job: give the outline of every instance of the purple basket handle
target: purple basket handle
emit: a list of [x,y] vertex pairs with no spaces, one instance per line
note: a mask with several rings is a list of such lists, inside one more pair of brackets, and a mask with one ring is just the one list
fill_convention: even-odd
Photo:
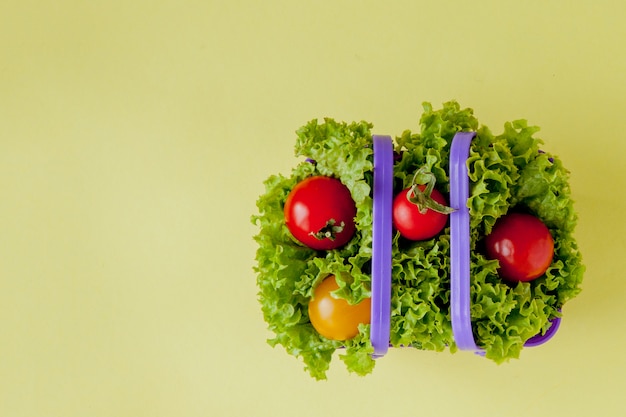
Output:
[[373,140],[374,158],[373,179],[373,206],[372,257],[371,312],[370,339],[374,349],[373,358],[379,358],[386,354],[389,347],[390,325],[392,253],[392,213],[393,191],[393,143],[391,137],[374,135]]
[[545,334],[538,334],[527,340],[524,345],[526,347],[533,347],[541,345],[545,343],[553,337],[556,333],[561,323],[561,317],[556,317],[551,320],[551,325],[548,329]]
[[454,339],[459,349],[472,351],[482,354],[483,352],[475,343],[472,330],[470,311],[470,218],[467,203],[469,196],[469,180],[466,162],[468,158],[471,141],[476,136],[475,132],[459,132],[454,137],[451,145],[450,156],[450,206],[456,210],[450,214],[450,279],[451,283],[450,293],[451,317]]
[[[452,327],[455,341],[459,349],[473,351],[478,354],[484,354],[484,350],[480,349],[475,343],[472,331],[470,311],[470,234],[469,211],[467,204],[469,196],[469,181],[466,162],[468,158],[471,141],[475,136],[475,132],[458,132],[453,139],[450,155],[450,205],[457,210],[450,214],[450,234],[451,302],[451,313]],[[526,341],[524,347],[531,347],[538,346],[546,342],[554,336],[560,325],[561,319],[557,317],[551,320],[552,325],[545,334],[539,334]]]

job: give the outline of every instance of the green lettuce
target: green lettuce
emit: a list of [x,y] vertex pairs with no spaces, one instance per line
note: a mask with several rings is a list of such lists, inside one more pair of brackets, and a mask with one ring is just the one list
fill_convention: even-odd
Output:
[[[439,191],[449,192],[448,163],[451,140],[458,131],[477,131],[467,163],[470,180],[471,250],[471,315],[476,344],[486,350],[486,357],[498,363],[518,357],[526,340],[549,329],[551,319],[558,317],[564,303],[579,294],[584,268],[573,234],[576,222],[566,170],[559,159],[541,149],[542,141],[533,136],[539,130],[522,120],[505,123],[503,134],[495,135],[476,120],[471,109],[463,109],[452,100],[437,111],[425,102],[419,133],[404,132],[395,140],[394,188],[398,191],[409,186],[416,171],[425,166],[435,175]],[[323,380],[336,349],[349,371],[363,376],[374,369],[368,325],[360,325],[358,336],[343,342],[326,339],[315,331],[308,318],[308,303],[317,284],[330,274],[336,275],[339,288],[334,294],[354,304],[371,295],[370,265],[372,254],[372,124],[365,122],[344,124],[328,118],[321,123],[314,119],[297,131],[296,156],[307,158],[295,167],[289,176],[273,175],[265,181],[266,192],[257,200],[258,214],[251,219],[260,229],[255,238],[258,244],[255,268],[262,312],[274,337],[268,343],[282,345],[288,353],[301,358],[312,377]],[[449,233],[448,228],[434,239],[412,243],[395,234],[392,250],[391,346],[456,352],[450,319],[449,268]],[[292,238],[284,223],[283,204],[291,189],[300,181],[312,175],[325,175],[338,178],[349,188],[357,207],[356,221],[357,233],[346,246],[332,251],[316,251],[303,246]],[[555,240],[555,256],[552,264],[543,276],[529,283],[505,284],[497,274],[498,263],[484,257],[480,245],[497,220],[510,211],[521,209],[533,213],[547,225]]]

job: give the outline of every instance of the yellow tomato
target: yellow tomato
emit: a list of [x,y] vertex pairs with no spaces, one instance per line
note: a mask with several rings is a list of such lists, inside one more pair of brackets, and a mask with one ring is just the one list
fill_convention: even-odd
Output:
[[355,305],[350,305],[346,300],[333,297],[331,293],[339,288],[334,275],[329,275],[314,291],[313,299],[310,302],[308,307],[309,317],[312,324],[317,331],[323,336],[329,339],[336,340],[346,340],[355,337],[358,333],[358,325],[362,323],[369,324],[370,320],[371,299],[367,298]]

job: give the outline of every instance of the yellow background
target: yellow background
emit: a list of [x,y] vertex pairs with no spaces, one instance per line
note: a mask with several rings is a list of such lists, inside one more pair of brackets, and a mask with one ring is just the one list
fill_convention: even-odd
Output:
[[[394,416],[624,416],[626,380],[625,180],[623,166],[626,107],[626,4],[622,1],[236,1],[3,1],[0,5],[0,417],[385,415]],[[562,327],[550,344],[524,351],[521,360],[500,366],[473,355],[394,350],[378,362],[374,374],[364,378],[350,375],[336,358],[325,382],[312,381],[299,361],[266,344],[267,333],[257,301],[253,267],[255,227],[248,221],[266,176],[288,172],[298,161],[293,157],[294,130],[314,117],[372,121],[377,133],[396,135],[407,129],[417,129],[422,100],[438,105],[452,97],[475,110],[478,119],[498,133],[505,121],[523,117],[541,127],[545,148],[559,155],[572,172],[571,183],[580,218],[577,236],[587,267],[583,294],[566,305]]]

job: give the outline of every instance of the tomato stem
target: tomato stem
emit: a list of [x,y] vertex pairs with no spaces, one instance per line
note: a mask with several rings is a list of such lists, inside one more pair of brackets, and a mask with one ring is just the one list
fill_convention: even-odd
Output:
[[320,229],[317,233],[313,232],[310,232],[309,235],[314,237],[319,240],[328,239],[334,241],[336,237],[336,234],[340,233],[345,229],[345,224],[343,221],[337,226],[335,219],[331,219],[327,221],[326,225]]
[[[418,209],[421,214],[425,214],[428,209],[444,214],[449,214],[455,211],[455,209],[441,204],[431,198],[432,191],[434,190],[436,179],[435,175],[425,167],[421,167],[415,174],[413,178],[411,187],[407,193],[407,199],[418,207]],[[418,187],[422,185],[427,185],[423,191]]]

